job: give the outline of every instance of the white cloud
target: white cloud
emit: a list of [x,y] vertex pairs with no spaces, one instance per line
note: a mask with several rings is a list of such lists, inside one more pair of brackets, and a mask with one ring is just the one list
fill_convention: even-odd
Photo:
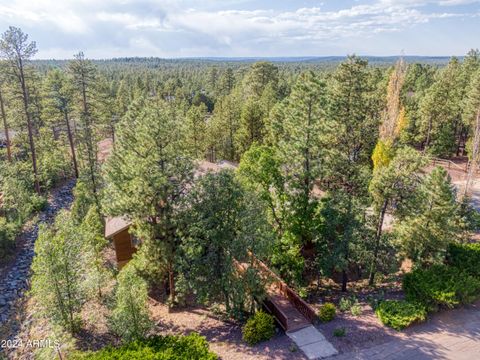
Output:
[[[191,0],[145,0],[140,3],[133,0],[38,0],[34,1],[12,0],[0,0],[0,26],[6,28],[9,24],[23,27],[33,38],[48,44],[46,49],[40,48],[39,57],[64,52],[59,50],[65,47],[82,48],[95,53],[109,52],[102,56],[148,55],[167,56],[176,55],[217,55],[220,50],[232,55],[241,55],[240,52],[271,51],[306,44],[313,47],[327,44],[332,46],[342,40],[346,42],[356,39],[362,39],[384,33],[398,33],[436,19],[473,16],[454,6],[478,3],[479,0],[375,0],[366,4],[358,4],[336,10],[325,11],[322,7],[305,7],[287,11],[283,10],[259,8],[255,10],[246,10],[242,7],[248,0],[208,0],[200,2]],[[58,33],[58,39],[51,38],[52,32]],[[60,45],[53,43],[59,41]]]

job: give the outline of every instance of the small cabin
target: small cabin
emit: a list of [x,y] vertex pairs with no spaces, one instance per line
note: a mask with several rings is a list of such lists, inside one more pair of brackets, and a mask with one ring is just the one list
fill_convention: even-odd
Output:
[[132,223],[123,217],[114,217],[112,218],[107,218],[105,229],[105,237],[112,240],[114,246],[118,268],[121,269],[128,261],[132,259],[133,255],[137,250],[137,243],[134,236],[129,233],[129,229]]

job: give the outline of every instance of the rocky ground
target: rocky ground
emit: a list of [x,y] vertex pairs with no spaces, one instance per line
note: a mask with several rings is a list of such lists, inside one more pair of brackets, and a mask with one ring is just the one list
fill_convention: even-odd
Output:
[[[12,315],[13,307],[17,300],[23,297],[24,293],[29,287],[30,268],[34,254],[34,244],[38,234],[39,224],[44,223],[49,223],[53,221],[57,212],[62,209],[69,207],[73,200],[72,190],[75,182],[72,179],[52,191],[48,199],[48,203],[45,209],[38,216],[38,220],[28,223],[17,240],[17,246],[15,255],[9,263],[0,268],[0,327],[6,324],[9,319]],[[12,328],[11,338],[15,336],[15,327]]]

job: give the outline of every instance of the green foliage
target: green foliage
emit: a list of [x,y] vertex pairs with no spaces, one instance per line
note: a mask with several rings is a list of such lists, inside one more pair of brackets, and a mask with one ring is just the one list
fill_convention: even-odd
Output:
[[447,253],[447,261],[450,266],[453,266],[475,277],[480,278],[480,244],[478,243],[465,244],[451,243],[448,248]]
[[31,166],[26,162],[17,162],[12,164],[8,163],[0,164],[0,182],[2,197],[1,209],[3,210],[8,221],[23,224],[34,212],[42,210],[46,204],[46,199],[35,193],[32,186],[33,178],[29,168]]
[[333,334],[333,336],[338,337],[345,337],[346,335],[346,329],[343,327],[339,328],[334,329]]
[[91,206],[94,202],[88,187],[86,183],[82,181],[77,181],[77,182],[73,190],[74,200],[72,205],[72,209],[71,213],[73,218],[76,222],[81,223],[87,214]]
[[339,301],[339,308],[341,312],[345,312],[350,310],[353,305],[357,300],[354,296],[348,297],[344,297],[342,296]]
[[249,303],[251,308],[254,303],[254,298],[261,299],[263,295],[263,282],[253,267],[239,274],[236,261],[250,263],[247,250],[261,257],[269,244],[271,230],[264,215],[262,204],[255,200],[254,195],[244,190],[234,176],[233,172],[225,170],[215,174],[211,173],[205,175],[198,180],[185,199],[184,226],[181,248],[178,252],[178,259],[180,271],[201,302],[219,301],[224,304],[228,313],[240,318]]
[[148,291],[146,281],[137,275],[134,265],[130,262],[121,270],[117,278],[118,282],[115,297],[115,304],[110,321],[111,326],[114,332],[120,336],[125,341],[131,341],[145,338],[147,334],[152,327],[152,323],[149,317],[148,302]]
[[110,278],[110,275],[104,263],[104,258],[102,252],[108,243],[103,234],[103,222],[99,211],[95,205],[92,205],[86,215],[79,227],[79,231],[82,237],[83,247],[83,259],[86,270],[86,274],[83,286],[90,294],[90,295],[95,294],[100,298],[102,297],[102,289],[107,283]]
[[426,312],[425,307],[411,302],[392,300],[387,300],[380,303],[375,312],[383,324],[399,331],[415,323],[423,321],[426,319]]
[[82,240],[68,212],[62,212],[57,215],[54,226],[50,227],[41,226],[38,238],[35,243],[35,256],[32,266],[33,273],[32,280],[32,292],[47,316],[65,328],[72,334],[79,329],[79,319],[78,315],[85,295],[81,286],[84,270],[82,266]]
[[254,316],[249,319],[244,326],[242,330],[242,334],[243,340],[247,342],[250,345],[254,345],[262,341],[269,340],[275,334],[275,330],[274,317],[262,311],[257,311]]
[[16,236],[19,231],[19,227],[12,223],[7,222],[6,218],[0,217],[0,259],[2,259],[8,254],[12,251],[15,241]]
[[152,280],[161,281],[168,275],[173,279],[175,253],[180,241],[178,225],[181,199],[187,188],[191,186],[194,164],[187,150],[180,121],[180,112],[168,103],[157,98],[139,99],[132,103],[127,113],[117,127],[117,138],[114,152],[104,165],[105,183],[103,209],[110,216],[126,216],[134,221],[136,234],[142,241],[140,252],[145,258],[144,263],[149,265],[145,269]]
[[447,67],[440,70],[433,85],[427,90],[421,101],[419,110],[421,115],[419,125],[426,147],[430,152],[436,156],[449,156],[456,148],[456,139],[455,135],[457,119],[461,119],[461,115],[462,111],[461,106],[461,68],[458,59],[452,58]]
[[424,304],[429,311],[436,310],[440,307],[446,307],[451,308],[460,304],[466,304],[472,302],[480,296],[480,279],[472,276],[460,269],[443,265],[434,265],[427,269],[416,269],[410,273],[406,274],[403,280],[403,288],[408,301]]
[[332,321],[335,317],[336,313],[336,309],[335,304],[327,302],[328,303],[323,304],[320,309],[318,315],[318,316],[322,322],[327,322]]
[[353,295],[349,297],[341,297],[339,303],[338,308],[339,306],[340,311],[345,312],[349,311],[353,316],[358,316],[360,315],[362,310],[357,298]]
[[357,316],[361,315],[362,310],[360,304],[357,302],[356,302],[351,306],[350,311],[353,316]]
[[443,262],[448,244],[456,238],[462,229],[456,219],[458,211],[458,206],[455,199],[455,192],[447,172],[443,168],[437,167],[424,180],[409,205],[407,215],[399,220],[395,227],[395,236],[405,254],[417,264],[424,265]]
[[215,360],[219,358],[213,352],[209,351],[208,343],[205,338],[195,333],[185,336],[156,336],[143,340],[139,340],[128,343],[117,348],[111,347],[107,347],[97,352],[77,353],[70,355],[68,359],[77,360],[182,360],[186,359],[197,360]]

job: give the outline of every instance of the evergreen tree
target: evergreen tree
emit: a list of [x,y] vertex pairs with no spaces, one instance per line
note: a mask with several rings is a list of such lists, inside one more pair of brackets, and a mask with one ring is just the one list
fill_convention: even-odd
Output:
[[375,220],[375,234],[373,252],[373,258],[370,270],[369,284],[373,286],[375,272],[377,271],[378,258],[381,248],[381,244],[385,215],[389,212],[392,216],[402,214],[417,190],[417,188],[421,183],[420,171],[425,164],[425,160],[417,151],[410,148],[402,148],[397,151],[395,156],[389,163],[375,169],[372,179],[369,186],[369,190],[373,200],[373,205]]
[[232,172],[226,170],[216,174],[205,174],[195,185],[186,198],[185,231],[182,243],[182,256],[180,260],[184,276],[191,287],[201,301],[219,301],[224,304],[227,312],[237,317],[242,315],[248,303],[251,307],[255,302],[254,297],[260,300],[263,293],[263,282],[252,266],[242,274],[238,267],[240,263],[247,263],[251,265],[252,261],[248,255],[249,250],[257,256],[261,256],[264,252],[269,234],[269,229],[262,209],[249,193],[245,192],[236,180]]
[[355,213],[361,212],[366,200],[368,181],[371,173],[370,164],[370,158],[377,138],[378,120],[379,116],[369,106],[373,90],[367,66],[367,62],[355,56],[351,56],[339,66],[333,74],[329,90],[329,107],[328,116],[331,121],[331,128],[326,146],[329,150],[326,157],[324,169],[325,175],[325,190],[331,191],[343,201],[338,202],[338,206],[344,207],[340,212],[345,220],[342,225],[340,239],[342,244],[339,248],[339,256],[343,257],[342,282],[342,290],[346,291],[348,278],[347,273],[348,265],[352,256],[354,240],[353,235],[362,232],[355,228],[363,225],[357,218]]
[[100,203],[99,192],[100,186],[98,173],[97,146],[93,99],[95,95],[96,68],[91,61],[85,59],[83,52],[80,52],[73,57],[76,58],[68,63],[68,70],[72,78],[77,100],[79,107],[79,128],[80,132],[79,137],[79,147],[81,151],[85,175],[85,180],[88,183],[98,208]]
[[35,256],[32,266],[33,273],[32,282],[32,292],[47,315],[73,333],[79,330],[79,314],[84,296],[81,285],[84,270],[81,263],[82,245],[81,239],[72,220],[67,212],[62,212],[56,217],[55,225],[51,228],[44,227],[40,229],[39,236],[35,244]]
[[50,118],[59,119],[65,125],[70,148],[75,177],[79,178],[79,173],[76,155],[75,145],[72,124],[73,100],[73,89],[64,73],[57,69],[49,72],[44,85],[46,94],[45,105],[45,110]]
[[302,244],[311,244],[313,240],[311,232],[312,220],[312,215],[315,209],[316,200],[312,191],[316,180],[320,177],[322,160],[324,156],[324,137],[328,130],[325,117],[326,101],[326,94],[325,83],[317,78],[311,71],[300,76],[290,95],[285,101],[282,109],[283,117],[280,125],[272,124],[272,131],[279,133],[273,137],[278,138],[278,142],[275,146],[280,155],[282,163],[287,165],[283,169],[289,193],[288,195],[292,213],[291,218],[295,223],[291,228],[299,239]]
[[28,139],[33,169],[35,191],[40,194],[39,176],[37,166],[37,160],[34,137],[35,130],[31,110],[31,103],[29,95],[29,89],[32,85],[31,81],[32,77],[30,70],[26,68],[27,62],[37,53],[36,42],[28,42],[28,35],[22,32],[20,28],[10,26],[8,30],[2,34],[0,41],[0,54],[6,61],[6,72],[17,84],[22,101],[23,109],[26,121],[28,135]]
[[434,263],[442,263],[449,243],[455,240],[461,232],[456,221],[457,205],[455,198],[455,192],[447,172],[443,168],[437,167],[426,177],[416,193],[415,201],[411,202],[406,215],[400,218],[395,227],[395,235],[404,253],[418,265],[425,266]]
[[457,59],[453,58],[449,63],[447,67],[440,72],[434,84],[429,88],[421,102],[420,107],[421,117],[420,130],[423,135],[423,139],[424,151],[428,151],[435,155],[448,156],[456,150],[456,137],[457,127],[461,119],[461,109],[460,74],[461,68]]
[[114,332],[120,336],[126,342],[144,339],[153,325],[152,321],[150,320],[148,306],[148,290],[146,282],[136,273],[135,268],[133,264],[127,264],[120,272],[118,276],[118,284],[115,295],[115,304],[110,321],[111,326]]
[[104,166],[106,183],[103,204],[108,214],[114,216],[125,216],[132,220],[136,226],[136,235],[143,241],[140,252],[144,257],[148,272],[158,281],[168,274],[171,299],[175,298],[174,278],[175,274],[174,260],[179,241],[177,225],[178,220],[179,202],[191,182],[193,174],[193,162],[187,155],[187,150],[178,113],[169,103],[155,98],[147,99],[140,99],[134,102],[118,126],[115,150]]
[[240,109],[238,101],[238,95],[234,93],[230,94],[218,100],[215,106],[215,110],[208,124],[209,143],[211,148],[214,153],[216,158],[237,161],[240,159],[240,147],[237,140],[237,134],[240,124],[241,109]]
[[201,159],[205,156],[206,150],[206,136],[207,126],[206,122],[207,110],[206,106],[202,103],[199,106],[192,105],[188,111],[186,115],[186,140],[190,151],[193,157],[197,159]]

